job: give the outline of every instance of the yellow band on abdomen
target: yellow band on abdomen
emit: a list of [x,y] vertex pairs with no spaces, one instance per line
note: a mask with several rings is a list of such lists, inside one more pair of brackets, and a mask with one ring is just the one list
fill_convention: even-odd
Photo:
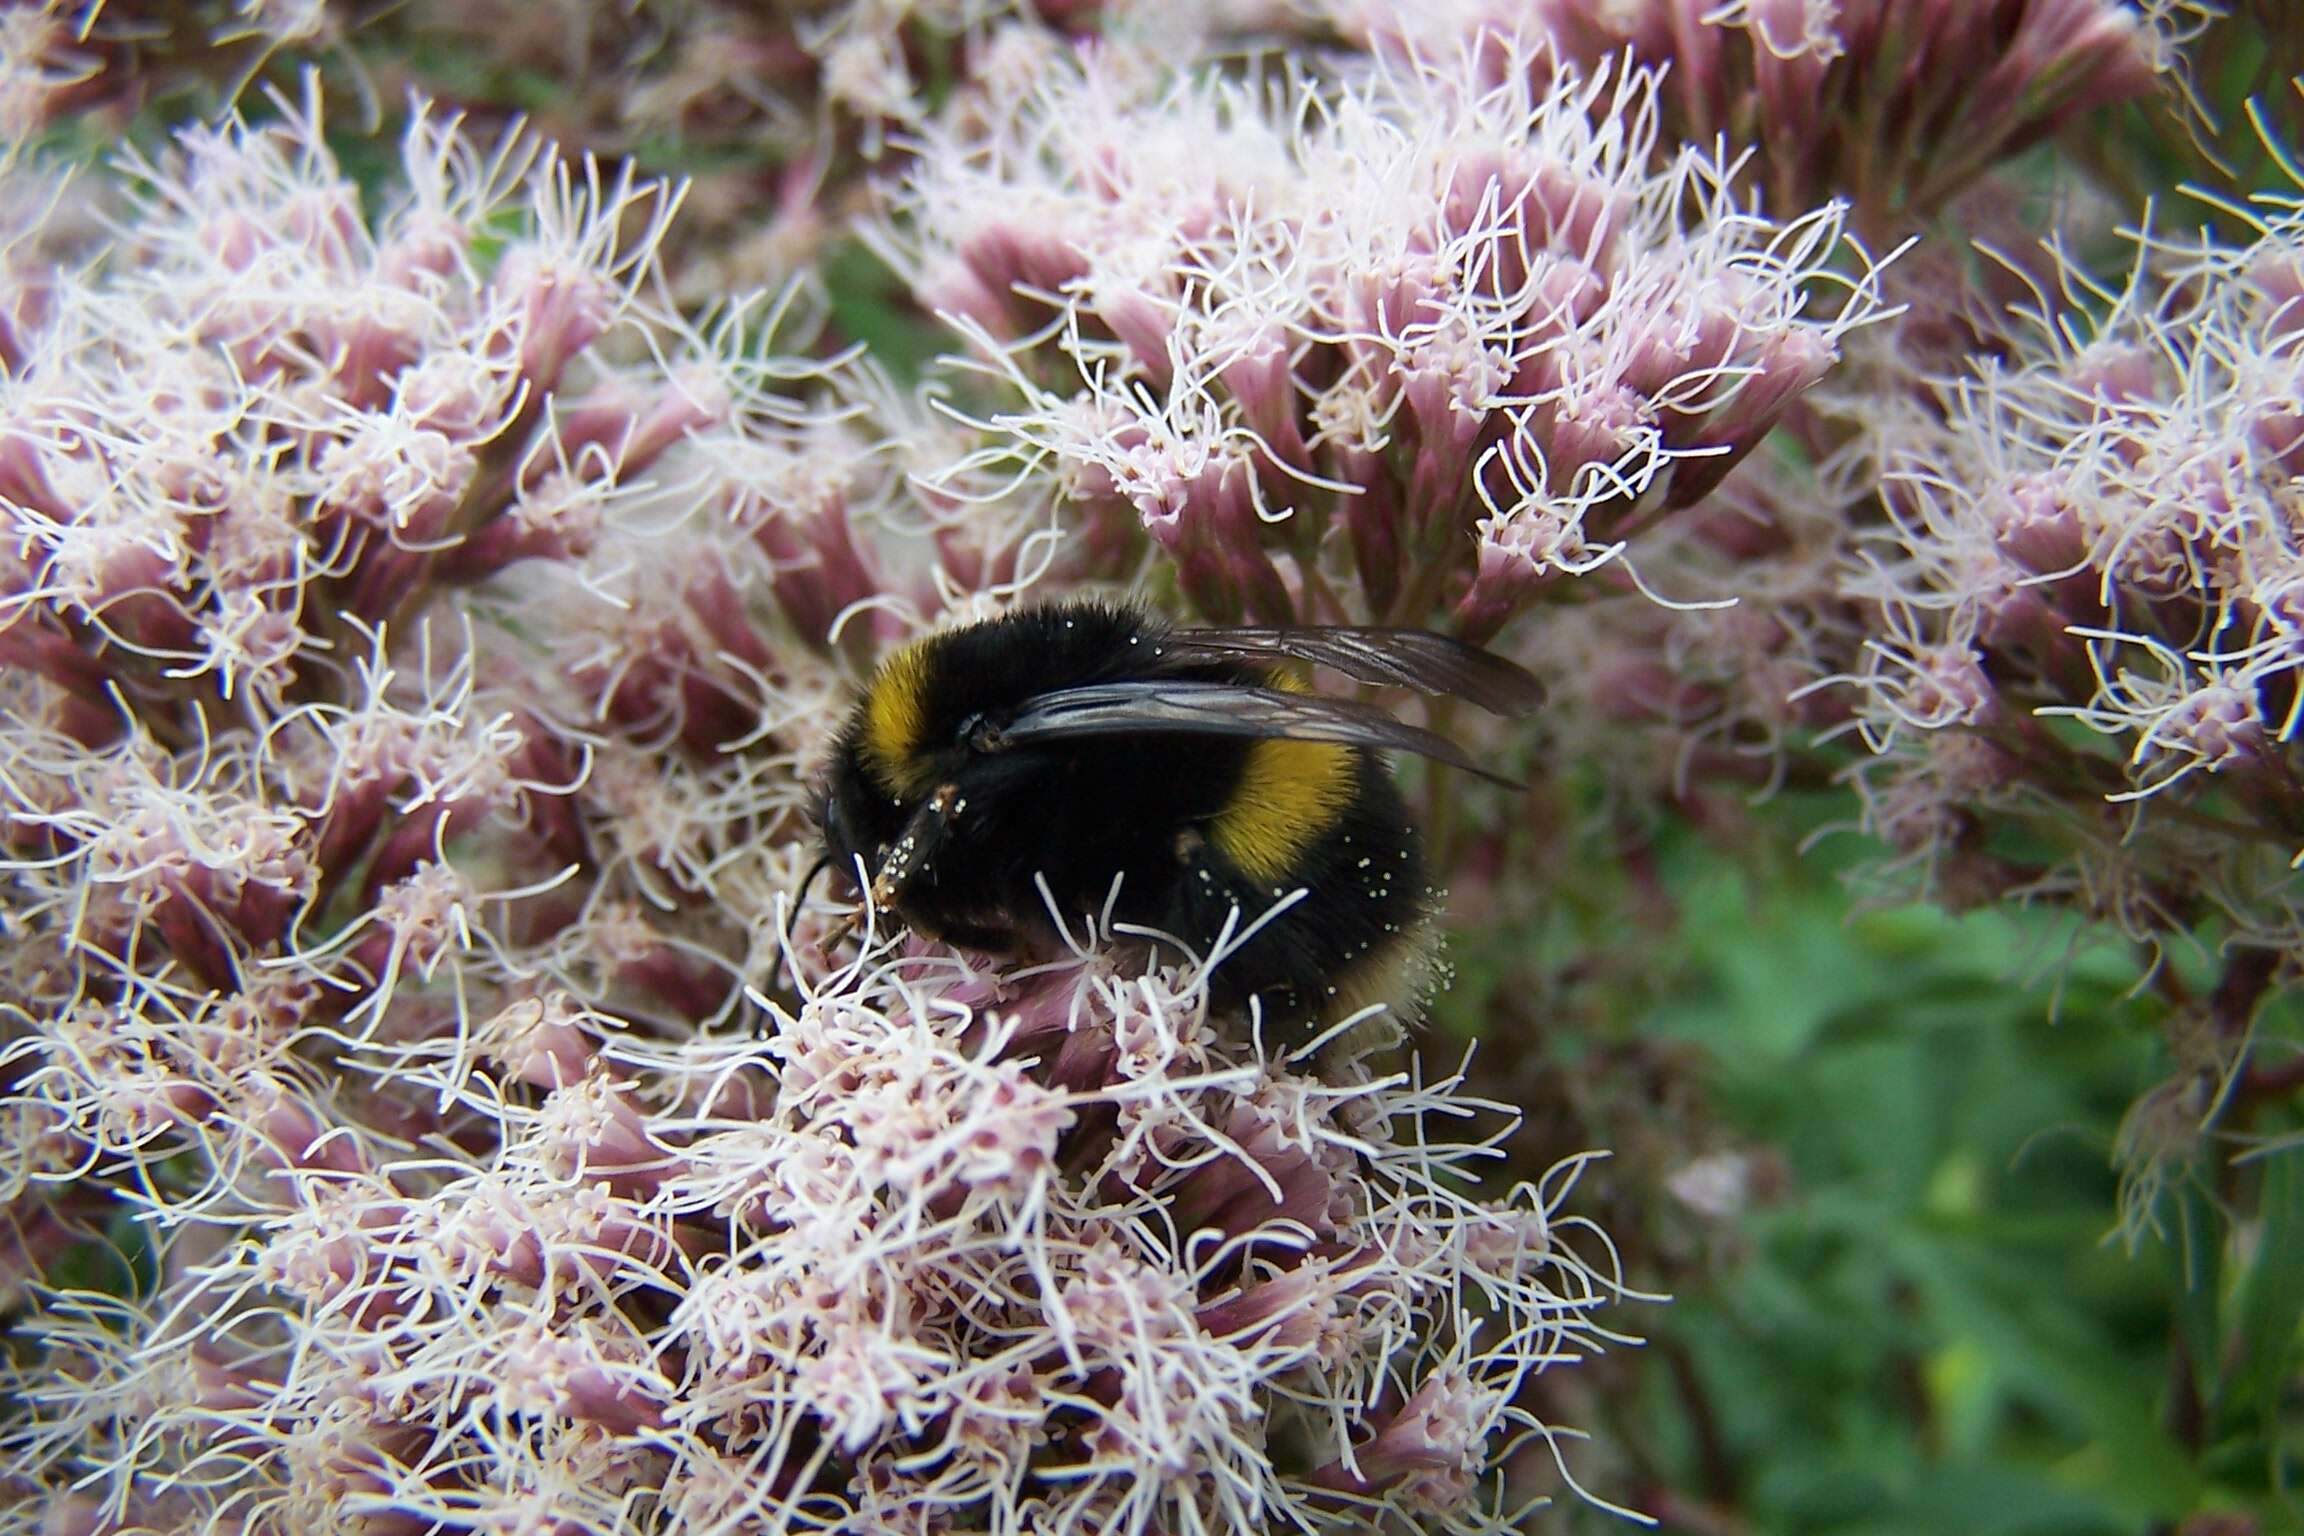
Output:
[[1350,748],[1323,742],[1270,739],[1256,741],[1248,750],[1240,782],[1210,826],[1211,842],[1233,865],[1258,883],[1282,883],[1294,871],[1298,860],[1334,825],[1351,798],[1355,763]]

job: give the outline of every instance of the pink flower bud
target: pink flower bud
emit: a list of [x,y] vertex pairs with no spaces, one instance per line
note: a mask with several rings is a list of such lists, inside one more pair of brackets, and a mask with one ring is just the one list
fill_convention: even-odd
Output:
[[2040,575],[2061,575],[2074,572],[2085,559],[2085,539],[2079,518],[2063,486],[2044,474],[2016,477],[1983,500],[1983,511],[1994,527],[1998,545],[2027,570]]
[[1311,1475],[1328,1486],[1361,1494],[1390,1489],[1399,1507],[1436,1512],[1452,1507],[1470,1493],[1481,1467],[1481,1451],[1491,1419],[1501,1406],[1497,1393],[1457,1374],[1437,1374],[1422,1384],[1412,1398],[1395,1411],[1370,1441],[1354,1450],[1355,1468],[1337,1461]]
[[[1770,334],[1760,357],[1747,365],[1755,370],[1735,385],[1731,399],[1689,429],[1689,441],[1713,450],[1677,463],[1667,504],[1687,507],[1711,492],[1778,423],[1792,402],[1823,378],[1837,359],[1837,349],[1825,336],[1805,329],[1783,329]],[[1677,441],[1678,434],[1668,430],[1667,441]]]
[[1419,428],[1423,452],[1442,456],[1446,484],[1460,480],[1473,440],[1479,435],[1497,398],[1512,375],[1510,359],[1501,349],[1487,345],[1463,322],[1449,322],[1423,332],[1402,348],[1393,368],[1403,399]]
[[1001,1066],[970,1109],[968,1134],[953,1151],[950,1175],[973,1189],[1025,1194],[1035,1181],[1051,1170],[1060,1138],[1076,1124],[1077,1113],[1061,1096],[1029,1080],[1018,1065],[1011,1063]]
[[504,425],[522,394],[521,380],[506,355],[444,348],[428,353],[397,375],[395,411],[413,425],[468,445],[491,436]]
[[539,997],[520,1000],[503,1009],[476,1032],[492,1058],[511,1076],[550,1091],[583,1081],[592,1075],[597,1052],[592,1038],[578,1025],[588,1014],[570,994],[556,990]]
[[1171,374],[1170,339],[1174,332],[1178,308],[1174,300],[1146,289],[1115,283],[1096,283],[1090,300],[1095,313],[1127,347],[1144,370],[1150,387],[1164,389]]
[[1975,820],[1945,793],[1944,787],[1930,774],[1913,772],[1865,786],[1866,827],[1902,855],[1933,856],[1961,845],[1974,833]]
[[1401,525],[1402,517],[1397,496],[1388,477],[1365,482],[1364,493],[1343,499],[1341,515],[1352,552],[1355,569],[1372,612],[1390,613],[1398,597],[1405,556]]
[[393,286],[419,293],[435,292],[461,273],[465,257],[473,242],[472,231],[462,222],[431,209],[412,209],[393,235],[379,248],[374,265],[374,276]]
[[2294,478],[2304,478],[2304,370],[2292,373],[2285,385],[2248,407],[2248,433],[2253,446],[2279,470]]
[[655,1141],[643,1116],[629,1099],[629,1089],[593,1072],[580,1081],[551,1091],[537,1115],[550,1141],[550,1158],[558,1175],[584,1183],[600,1183],[620,1198],[641,1198],[657,1186],[673,1166],[673,1154]]
[[505,511],[468,536],[440,561],[440,573],[458,581],[478,581],[522,559],[582,560],[591,555],[608,520],[614,485],[608,480],[555,471],[524,484]]
[[1006,299],[1018,285],[1048,293],[1059,292],[1089,271],[1086,260],[1060,227],[1044,223],[1036,225],[1015,217],[1026,210],[1001,213],[983,224],[959,245],[958,256],[986,292]]
[[277,245],[280,239],[275,232],[243,210],[224,208],[203,219],[195,229],[193,239],[196,247],[205,251],[224,269],[234,272],[246,272],[254,267],[263,252]]
[[283,1167],[344,1175],[364,1174],[372,1171],[359,1137],[348,1128],[325,1123],[313,1106],[292,1095],[276,1083],[242,1085],[249,1102],[235,1107],[250,1123]]
[[1916,649],[1910,658],[1912,669],[1905,682],[1904,709],[1931,730],[1954,725],[1973,726],[1991,723],[2000,714],[1998,695],[1984,668],[1982,656],[1968,646],[1944,645]]
[[[666,1427],[665,1405],[672,1387],[642,1367],[610,1358],[589,1337],[546,1335],[532,1329],[527,1336],[507,1341],[502,1392],[510,1403],[561,1415],[590,1424],[606,1434],[627,1436]],[[553,1529],[574,1532],[581,1527],[574,1521]]]
[[1293,350],[1289,336],[1276,320],[1264,316],[1248,317],[1221,312],[1204,325],[1202,341],[1210,353],[1225,360],[1219,368],[1222,382],[1265,447],[1276,459],[1300,467],[1309,467],[1312,455],[1302,436],[1299,423],[1303,402],[1293,371]]
[[272,212],[285,239],[301,246],[305,255],[323,268],[349,279],[364,262],[369,237],[360,213],[358,189],[345,182],[309,185],[290,193]]
[[1288,1137],[1285,1123],[1244,1102],[1225,1131],[1241,1148],[1242,1156],[1209,1162],[1171,1192],[1171,1210],[1181,1232],[1210,1228],[1232,1235],[1249,1234],[1276,1221],[1299,1224],[1317,1233],[1328,1229],[1337,1190],[1314,1147]]
[[1329,1331],[1342,1325],[1338,1300],[1347,1283],[1335,1261],[1315,1255],[1279,1273],[1244,1286],[1226,1298],[1200,1308],[1195,1317],[1201,1329],[1215,1339],[1251,1341],[1264,1348],[1310,1353],[1318,1350]]
[[1485,644],[1559,572],[1583,565],[1590,553],[1579,524],[1557,505],[1531,505],[1484,519],[1479,526],[1477,563],[1471,585],[1455,607],[1454,623],[1459,636],[1473,645]]
[[2214,682],[2190,692],[2155,719],[2137,743],[2136,754],[2140,763],[2175,756],[2186,768],[2197,766],[2213,773],[2261,754],[2267,737],[2253,692],[2228,682]]
[[593,342],[614,316],[619,296],[607,276],[540,244],[519,243],[504,252],[490,286],[511,309],[510,331],[517,344],[519,376],[535,390],[556,388],[570,360]]
[[1655,429],[1655,414],[1649,403],[1627,386],[1594,380],[1565,387],[1541,416],[1536,431],[1546,444],[1548,468],[1556,486],[1572,486],[1577,471],[1588,465],[1612,466]]
[[931,313],[953,315],[976,323],[997,340],[1013,336],[1019,327],[1006,289],[995,286],[958,255],[941,255],[931,260],[913,285],[919,303]]
[[468,878],[449,864],[420,859],[409,874],[384,886],[375,894],[373,911],[379,931],[354,949],[355,956],[372,976],[388,978],[403,968],[427,975],[443,960],[459,950],[477,894]]

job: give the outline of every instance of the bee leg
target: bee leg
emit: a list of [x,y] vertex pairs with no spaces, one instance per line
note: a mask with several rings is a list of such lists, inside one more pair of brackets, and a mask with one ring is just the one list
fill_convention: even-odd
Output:
[[835,949],[853,935],[860,923],[860,915],[856,912],[850,912],[842,917],[821,943],[820,948],[825,953]]
[[885,911],[897,908],[905,891],[943,845],[949,829],[962,806],[957,785],[948,783],[935,790],[917,809],[886,856],[874,878],[869,892],[872,903]]

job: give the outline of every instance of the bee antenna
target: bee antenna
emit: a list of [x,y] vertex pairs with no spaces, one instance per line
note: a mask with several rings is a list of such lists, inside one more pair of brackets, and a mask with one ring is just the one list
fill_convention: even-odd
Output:
[[793,908],[795,916],[804,905],[809,893],[817,879],[831,865],[832,859],[831,853],[827,852],[820,855],[805,874]]
[[788,917],[779,934],[781,942],[768,981],[768,990],[773,990],[781,978],[792,947],[792,924],[800,914],[817,879],[831,864],[831,854],[827,852],[818,857],[805,874],[789,912]]

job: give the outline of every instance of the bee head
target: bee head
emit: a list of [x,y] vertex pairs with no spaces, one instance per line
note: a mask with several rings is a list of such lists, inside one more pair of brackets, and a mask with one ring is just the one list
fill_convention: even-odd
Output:
[[867,779],[857,755],[844,745],[825,778],[814,810],[825,858],[838,876],[856,877],[860,860],[867,873],[879,858],[878,847],[883,840],[875,835]]
[[861,858],[866,871],[876,870],[924,806],[942,787],[957,786],[982,815],[1016,803],[1048,755],[1007,741],[1003,728],[1027,702],[1057,686],[1110,674],[1146,625],[1138,613],[1082,606],[1026,613],[924,637],[891,653],[874,673],[844,731],[817,810],[827,852],[835,864],[853,875]]

